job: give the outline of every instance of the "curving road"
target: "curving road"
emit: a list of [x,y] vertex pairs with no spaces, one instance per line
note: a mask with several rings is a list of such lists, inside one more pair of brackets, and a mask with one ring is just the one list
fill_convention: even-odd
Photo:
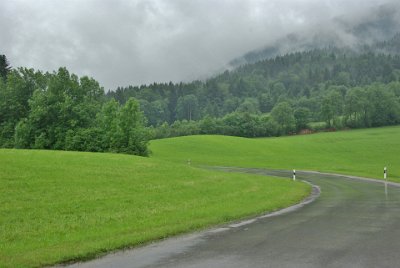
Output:
[[[271,217],[263,217],[199,233],[173,238],[136,249],[119,252],[90,262],[74,264],[70,267],[216,267],[272,267],[276,268],[283,267],[309,268],[316,267],[400,267],[400,186],[396,184],[361,180],[350,176],[330,175],[313,172],[298,172],[296,178],[306,180],[313,184],[320,186],[321,194],[315,201],[297,210]],[[289,171],[270,171],[254,169],[234,169],[222,168],[231,171],[248,172],[287,177],[291,176]]]

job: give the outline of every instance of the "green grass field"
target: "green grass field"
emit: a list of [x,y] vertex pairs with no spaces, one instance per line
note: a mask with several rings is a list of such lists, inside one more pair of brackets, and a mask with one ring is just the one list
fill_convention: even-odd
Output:
[[[192,136],[151,141],[152,158],[145,158],[126,155],[110,154],[23,150],[0,150],[0,267],[37,267],[66,261],[88,259],[116,249],[129,247],[166,237],[281,208],[297,202],[309,193],[311,187],[302,183],[268,177],[203,170],[193,167],[197,165],[255,167],[279,169],[303,169],[350,174],[381,178],[383,166],[388,166],[390,180],[400,181],[400,127],[358,130],[276,138],[252,139],[222,136]],[[188,158],[193,166],[187,165]]]
[[[24,150],[10,150],[2,149],[0,155],[0,267],[37,267],[72,260],[88,259],[109,251],[132,246],[179,233],[205,228],[209,226],[281,208],[297,202],[309,194],[310,188],[307,184],[262,176],[218,172],[205,170],[160,160],[125,155],[111,154]],[[172,149],[169,154],[176,154]]]
[[191,136],[151,141],[151,149],[153,153],[153,158],[182,163],[190,159],[194,165],[230,166],[247,167],[256,167],[278,169],[299,169],[332,172],[379,178],[383,178],[383,167],[387,165],[389,180],[400,181],[400,126],[391,127],[335,132],[273,138],[250,139],[224,136]]

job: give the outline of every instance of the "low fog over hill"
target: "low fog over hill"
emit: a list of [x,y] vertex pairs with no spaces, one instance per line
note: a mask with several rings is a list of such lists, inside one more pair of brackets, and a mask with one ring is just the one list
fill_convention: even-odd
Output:
[[0,18],[1,54],[5,54],[13,67],[24,66],[51,72],[62,65],[78,75],[88,75],[97,79],[105,88],[115,90],[116,86],[136,85],[170,81],[177,82],[209,77],[228,68],[240,64],[296,50],[304,50],[315,47],[336,46],[356,46],[362,43],[369,43],[391,37],[399,27],[399,15],[400,5],[398,0],[319,0],[217,1],[211,0],[187,1],[137,0],[133,1],[117,0],[60,1],[54,0],[31,1],[20,0],[16,1],[0,1]]
[[336,47],[342,48],[345,47],[358,51],[363,49],[365,45],[371,46],[382,41],[390,39],[399,31],[400,21],[400,4],[394,2],[372,7],[364,10],[362,8],[357,12],[350,12],[345,15],[338,16],[321,24],[316,24],[272,41],[261,48],[250,51],[242,56],[236,58],[228,64],[232,68],[247,63],[252,63],[257,61],[292,52],[309,50],[317,48]]

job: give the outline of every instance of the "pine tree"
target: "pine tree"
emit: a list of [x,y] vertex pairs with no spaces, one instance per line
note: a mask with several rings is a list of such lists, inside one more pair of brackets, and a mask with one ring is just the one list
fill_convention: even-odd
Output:
[[11,66],[10,66],[8,61],[5,55],[0,55],[0,76],[5,80],[7,76],[7,75],[10,71],[11,70]]

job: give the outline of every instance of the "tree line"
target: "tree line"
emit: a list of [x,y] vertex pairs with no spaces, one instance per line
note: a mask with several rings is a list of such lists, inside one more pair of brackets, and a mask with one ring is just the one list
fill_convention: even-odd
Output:
[[345,88],[341,87],[332,87],[320,100],[318,104],[320,108],[319,117],[323,122],[312,121],[312,113],[307,105],[302,106],[297,103],[286,101],[279,102],[270,113],[233,112],[219,118],[207,116],[199,120],[178,120],[171,124],[164,123],[156,127],[151,127],[155,138],[162,138],[186,135],[207,134],[215,134],[248,137],[265,137],[301,133],[308,133],[316,131],[350,128],[359,128],[395,125],[400,123],[400,82],[394,82],[387,84],[377,83],[362,87]]
[[116,152],[140,155],[148,155],[147,147],[150,136],[149,131],[145,127],[146,121],[138,102],[134,98],[130,98],[122,105],[112,99],[106,99],[104,90],[95,79],[87,77],[78,78],[75,74],[70,74],[66,68],[60,68],[57,72],[45,73],[25,68],[11,69],[5,57],[2,57],[4,67],[1,67],[0,92],[0,147],[8,148],[49,149],[100,152]]

